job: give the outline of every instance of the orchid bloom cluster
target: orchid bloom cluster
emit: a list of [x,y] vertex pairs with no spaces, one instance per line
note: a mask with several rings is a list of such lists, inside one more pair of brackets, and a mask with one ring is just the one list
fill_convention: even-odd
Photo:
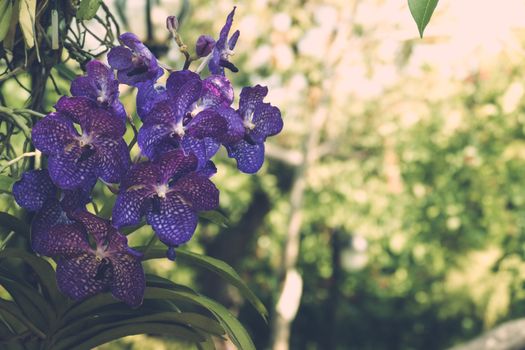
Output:
[[[120,35],[121,46],[113,47],[108,55],[109,66],[95,59],[87,64],[87,74],[74,80],[71,85],[71,96],[59,98],[55,110],[39,121],[32,130],[32,140],[35,147],[47,156],[47,169],[27,171],[12,189],[18,205],[36,213],[31,226],[31,246],[36,253],[53,258],[57,264],[57,282],[62,292],[76,301],[108,290],[117,298],[132,306],[141,305],[145,288],[145,278],[141,263],[142,253],[128,246],[127,238],[119,229],[139,224],[145,219],[160,240],[168,247],[167,256],[172,260],[176,257],[174,248],[190,240],[197,226],[199,212],[213,210],[219,206],[219,191],[210,179],[217,172],[212,158],[223,144],[229,157],[236,159],[238,169],[245,173],[256,173],[264,161],[264,143],[266,138],[280,132],[283,126],[279,109],[263,101],[269,90],[263,86],[243,87],[237,108],[233,108],[234,92],[231,83],[225,75],[225,68],[236,73],[237,69],[229,60],[239,36],[239,30],[228,38],[233,19],[234,7],[216,41],[205,34],[196,41],[196,54],[207,62],[210,74],[206,78],[191,70],[171,71],[164,87],[156,82],[165,72],[155,57],[133,33]],[[136,103],[137,113],[142,122],[137,138],[143,161],[132,163],[128,146],[123,138],[128,116],[119,99],[119,83],[138,88]],[[103,183],[120,185],[110,221],[87,212],[86,205],[91,201],[90,194],[99,178]]]

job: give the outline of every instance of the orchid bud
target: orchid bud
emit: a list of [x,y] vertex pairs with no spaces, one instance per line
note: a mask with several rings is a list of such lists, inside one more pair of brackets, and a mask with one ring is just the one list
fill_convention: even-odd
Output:
[[211,36],[207,35],[201,35],[198,39],[196,43],[196,54],[200,57],[204,57],[209,55],[213,49],[215,45],[215,41]]
[[179,27],[179,22],[176,16],[168,16],[166,20],[166,26],[169,32],[170,31],[172,33],[177,31]]

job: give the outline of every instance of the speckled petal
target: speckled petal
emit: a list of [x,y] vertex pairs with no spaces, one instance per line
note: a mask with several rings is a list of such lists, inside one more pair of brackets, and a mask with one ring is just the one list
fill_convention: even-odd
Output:
[[202,90],[202,81],[193,79],[186,82],[176,95],[173,100],[174,107],[177,118],[178,119],[182,118],[189,110],[190,106],[194,103],[200,98]]
[[227,129],[227,123],[225,119],[219,114],[215,111],[211,109],[206,109],[196,115],[188,124],[186,128],[187,135],[197,138],[202,138],[206,137],[217,138],[222,136],[226,133]]
[[207,158],[210,159],[217,153],[219,149],[221,144],[214,139],[212,138],[205,138],[204,140],[204,144]]
[[48,242],[47,230],[60,223],[64,224],[68,224],[72,223],[63,212],[60,204],[57,199],[52,198],[47,200],[39,211],[35,215],[31,224],[31,242],[34,252],[41,253],[39,246],[44,242]]
[[176,193],[172,192],[167,194],[166,198],[160,201],[160,211],[157,213],[150,210],[147,215],[147,222],[151,225],[161,241],[170,247],[182,244],[191,239],[197,225],[198,216]]
[[213,210],[219,207],[219,191],[215,185],[209,180],[207,176],[199,175],[194,173],[181,178],[172,189],[176,192],[190,205],[194,211],[202,211]]
[[60,202],[63,210],[67,213],[72,212],[79,209],[85,209],[86,204],[92,201],[91,192],[97,181],[97,177],[92,177],[91,180],[81,187],[80,187],[75,190],[62,190],[63,196]]
[[42,208],[42,207],[47,199],[55,197],[57,193],[57,189],[51,180],[51,179],[47,170],[33,170],[23,173],[20,180],[14,183],[13,188],[13,195],[17,203],[22,207],[30,211],[36,211]]
[[109,105],[113,104],[118,97],[118,81],[116,80],[112,69],[101,62],[96,60],[91,60],[86,66],[87,76],[82,76],[77,78],[72,81],[70,91],[73,96],[85,96],[97,101],[100,104],[104,104]]
[[75,97],[64,97],[60,98],[55,107],[59,112],[63,113],[79,124],[81,127],[83,132],[92,135],[104,135],[114,137],[121,137],[126,132],[125,120],[114,115],[113,115],[105,109],[99,106],[92,100],[86,97],[81,96]]
[[121,189],[127,189],[133,186],[140,185],[157,183],[156,182],[159,175],[158,165],[147,161],[145,162],[137,163],[132,166],[121,183]]
[[122,46],[118,46],[111,49],[108,54],[107,59],[108,57],[108,62],[113,69],[120,70],[130,68],[132,64],[132,54],[131,50]]
[[167,91],[169,95],[173,97],[178,95],[180,93],[181,89],[185,84],[191,80],[195,80],[200,81],[200,78],[198,74],[189,70],[182,70],[180,71],[176,71],[170,74],[169,78],[167,79],[166,86]]
[[137,139],[139,147],[140,147],[142,154],[146,155],[149,159],[155,159],[159,155],[176,148],[179,141],[173,137],[170,125],[162,124],[155,124],[153,125],[147,125],[142,127],[139,131]]
[[139,85],[136,99],[137,113],[143,122],[147,116],[150,112],[154,105],[158,103],[167,99],[168,95],[165,88],[161,86],[156,86],[150,82],[146,82]]
[[145,278],[140,259],[128,253],[115,253],[110,258],[112,266],[113,278],[111,285],[111,292],[114,297],[133,307],[137,307],[141,305],[143,300],[145,288]]
[[140,223],[141,219],[149,208],[151,203],[149,199],[155,192],[149,187],[143,187],[132,190],[125,191],[120,193],[117,198],[114,206],[112,216],[112,224],[117,228],[136,225]]
[[110,234],[110,230],[115,230],[111,226],[108,221],[86,211],[80,210],[70,214],[71,219],[76,221],[81,224],[87,235],[92,236],[95,240],[98,246],[104,245]]
[[56,276],[58,286],[62,293],[74,300],[81,300],[100,293],[109,289],[111,278],[109,273],[102,274],[102,276],[97,276],[99,271],[100,262],[96,259],[95,255],[85,253],[71,258],[60,258],[57,263]]
[[96,155],[98,159],[97,170],[97,175],[106,182],[111,183],[119,183],[129,168],[131,161],[127,145],[122,139],[115,140],[107,138],[99,138],[93,143],[96,150]]
[[207,106],[229,106],[232,104],[234,97],[234,91],[232,86],[230,82],[226,77],[219,75],[212,75],[203,80],[203,88],[202,97],[203,103]]
[[263,102],[263,100],[268,93],[268,88],[258,85],[252,87],[244,87],[241,92],[240,96],[239,107],[239,111],[240,115],[244,118],[248,115],[254,112],[257,105]]
[[212,161],[208,161],[204,166],[197,171],[196,172],[197,174],[210,178],[217,173],[217,169],[215,165]]
[[164,124],[168,125],[177,123],[182,116],[178,117],[175,107],[171,101],[167,99],[164,99],[155,104],[151,110],[147,113],[143,119],[145,127],[156,124]]
[[278,134],[282,130],[283,126],[283,121],[281,117],[281,111],[276,107],[272,106],[268,103],[261,103],[256,106],[252,122],[255,126],[253,130],[249,134],[251,138],[254,142],[259,143],[264,142],[268,136],[272,136]]
[[56,154],[62,152],[78,135],[71,121],[66,117],[58,113],[51,113],[36,123],[32,130],[32,142],[37,149],[46,154]]
[[53,181],[59,188],[66,189],[74,189],[80,187],[84,187],[91,182],[93,177],[95,177],[95,166],[97,163],[95,156],[91,156],[86,159],[82,159],[81,156],[83,151],[76,143],[62,153],[49,157],[48,162],[48,168],[50,176]]
[[235,143],[239,141],[243,138],[245,134],[245,130],[241,116],[233,109],[230,107],[221,106],[221,107],[216,108],[217,113],[219,113],[225,120],[227,124],[226,131],[224,134],[217,138],[218,141],[224,144],[231,144]]
[[186,174],[197,169],[197,158],[193,155],[185,155],[182,150],[176,150],[165,153],[158,160],[159,170],[159,174],[158,183],[166,183],[170,179],[177,179]]
[[235,144],[226,146],[228,153],[228,157],[237,159],[237,168],[241,171],[245,173],[256,173],[261,167],[264,161],[264,144],[251,144],[244,140],[242,140]]
[[45,230],[32,231],[32,246],[34,251],[42,255],[53,257],[61,256],[64,257],[73,257],[88,251],[90,248],[86,240],[85,233],[81,225],[77,223],[70,224],[57,224]]
[[182,139],[181,147],[186,155],[191,155],[195,156],[198,161],[198,166],[199,168],[205,165],[205,164],[214,154],[208,154],[205,140],[192,137],[188,135]]

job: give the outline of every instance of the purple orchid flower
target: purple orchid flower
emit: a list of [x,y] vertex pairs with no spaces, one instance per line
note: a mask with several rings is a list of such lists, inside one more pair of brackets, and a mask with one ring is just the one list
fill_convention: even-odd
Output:
[[217,151],[221,141],[240,139],[243,133],[242,126],[236,118],[232,117],[232,111],[229,106],[233,100],[233,90],[228,80],[221,76],[210,76],[202,82],[198,74],[184,70],[170,74],[166,86],[166,96],[153,106],[143,118],[143,125],[138,134],[138,143],[143,153],[150,159],[154,159],[165,152],[177,148],[182,148],[187,154],[193,153],[198,157],[200,167],[204,165]]
[[[73,189],[86,186],[94,178],[99,178],[110,183],[118,183],[130,165],[130,158],[127,146],[122,137],[125,132],[125,121],[117,118],[104,109],[99,107],[95,101],[85,97],[62,97],[55,107],[57,111],[48,115],[42,119],[33,127],[32,134],[33,145],[49,157],[48,168],[52,180],[59,187],[65,189]],[[81,136],[75,129],[74,123],[79,125],[82,130]]]
[[154,162],[150,161],[139,163],[132,167],[123,182],[113,210],[112,222],[117,228],[138,224],[143,216],[146,216],[147,223],[151,225],[161,241],[169,247],[167,257],[173,260],[175,256],[174,248],[190,240],[196,228],[198,219],[198,212],[217,209],[219,201],[219,191],[208,178],[215,172],[213,166],[209,166],[200,171],[197,170],[198,162],[194,155],[185,155],[182,150],[172,150],[162,155]]
[[34,251],[42,254],[41,246],[46,241],[42,239],[47,236],[47,231],[54,226],[61,224],[68,224],[72,222],[67,215],[77,210],[85,210],[85,205],[91,201],[90,193],[95,183],[95,180],[86,188],[74,190],[64,190],[60,191],[53,183],[46,168],[41,170],[33,170],[25,172],[20,180],[13,185],[13,194],[16,202],[22,207],[30,211],[36,212],[31,224],[31,244]]
[[86,64],[87,75],[85,76],[78,77],[71,82],[71,94],[74,96],[81,96],[89,98],[97,102],[100,107],[107,109],[111,113],[124,120],[126,119],[126,112],[123,106],[119,100],[119,84],[115,77],[112,69],[100,61],[92,60]]
[[278,134],[283,129],[283,123],[280,111],[277,107],[263,101],[268,92],[268,88],[257,85],[254,87],[246,87],[241,90],[238,114],[241,116],[245,131],[244,138],[238,142],[232,143],[226,145],[229,157],[236,159],[238,169],[246,173],[256,173],[261,167],[264,160],[264,143],[267,137]]
[[138,38],[134,33],[124,33],[118,38],[124,46],[119,46],[112,48],[108,54],[108,61],[111,67],[117,70],[117,74],[118,80],[122,83],[133,86],[137,86],[145,82],[155,82],[163,73],[163,69],[159,66],[156,58],[151,52]]
[[38,247],[38,253],[54,258],[57,262],[56,274],[58,287],[66,295],[75,300],[81,300],[108,290],[118,299],[133,307],[141,306],[145,288],[145,278],[143,269],[141,264],[142,254],[129,248],[127,244],[127,238],[116,230],[109,222],[85,211],[77,211],[69,215],[71,219],[69,222],[55,224],[50,229],[38,232],[37,241],[34,245]]
[[201,35],[197,40],[195,49],[197,56],[201,57],[205,57],[209,55],[212,51],[215,46],[216,42],[215,41],[211,36],[207,35]]
[[90,193],[96,182],[92,180],[86,187],[73,190],[60,190],[52,181],[47,169],[42,169],[38,170],[31,170],[23,173],[21,179],[14,183],[13,188],[13,195],[16,201],[19,205],[27,210],[35,212],[41,210],[48,201],[55,201],[60,203],[61,207],[64,212],[71,212],[80,209],[84,209],[86,204],[91,201]]
[[227,68],[233,72],[238,72],[238,68],[234,64],[229,61],[229,56],[233,55],[233,51],[237,42],[240,32],[239,30],[235,31],[228,40],[228,36],[231,28],[236,7],[235,6],[228,16],[225,24],[221,30],[219,37],[213,48],[211,59],[208,66],[211,74],[224,75],[224,68]]

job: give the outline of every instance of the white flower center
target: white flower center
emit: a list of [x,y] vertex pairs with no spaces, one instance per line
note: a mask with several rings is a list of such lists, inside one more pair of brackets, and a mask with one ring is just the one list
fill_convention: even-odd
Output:
[[255,124],[253,123],[253,119],[254,113],[255,112],[251,111],[247,113],[246,114],[244,118],[243,123],[243,124],[246,129],[252,130],[255,128]]
[[85,134],[81,134],[83,135],[77,138],[79,142],[81,148],[82,147],[90,144],[92,140],[92,137],[89,135],[84,133]]
[[166,196],[167,191],[168,193],[169,188],[166,183],[161,185],[157,185],[155,189],[158,197],[161,198],[165,198]]
[[185,132],[184,127],[181,120],[181,122],[175,125],[173,129],[174,132],[181,137],[184,136]]

